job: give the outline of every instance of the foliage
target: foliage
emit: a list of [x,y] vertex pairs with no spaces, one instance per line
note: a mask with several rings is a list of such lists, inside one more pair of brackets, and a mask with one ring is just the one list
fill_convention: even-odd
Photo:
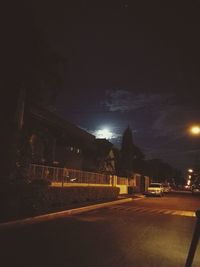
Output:
[[143,175],[149,176],[152,180],[160,182],[168,182],[172,184],[176,184],[176,185],[184,183],[184,179],[181,172],[169,164],[165,162],[160,159],[145,160],[145,157],[141,150],[133,143],[133,138],[131,129],[128,127],[124,132],[122,140],[121,150],[120,151],[118,169],[118,173],[123,176],[130,177],[133,172],[142,174]]
[[172,184],[183,184],[184,182],[184,180],[181,172],[167,163],[162,161],[161,159],[151,159],[153,160],[148,160],[146,166],[146,172],[154,181],[163,182],[168,182]]
[[[23,168],[28,163],[23,161],[23,150],[25,137],[22,128],[22,123],[19,128],[19,116],[23,113],[24,121],[31,105],[39,102],[45,104],[50,103],[54,100],[60,89],[62,84],[61,74],[65,61],[58,56],[49,46],[45,40],[44,35],[38,28],[28,2],[19,0],[15,3],[14,1],[11,9],[9,4],[4,7],[9,11],[4,13],[9,15],[5,20],[7,23],[5,29],[2,33],[2,44],[4,53],[1,59],[4,70],[4,74],[0,82],[3,93],[3,106],[5,117],[2,123],[3,135],[3,139],[2,154],[4,155],[1,173],[3,179],[7,180],[10,175],[13,177],[16,172],[21,176],[24,171]],[[20,161],[17,172],[16,161]]]
[[112,200],[117,198],[119,193],[119,188],[115,187],[106,186],[98,187],[93,186],[77,187],[55,187],[47,186],[38,182],[39,183],[23,184],[18,184],[8,185],[0,188],[0,199],[1,203],[0,210],[0,221],[4,221],[9,220],[38,215],[44,213],[64,209],[68,207],[70,208],[74,203],[95,202],[103,200]]
[[51,185],[51,181],[47,179],[35,179],[31,181],[32,186],[33,185],[44,186],[45,187],[46,185],[46,187]]
[[124,132],[123,134],[121,147],[120,154],[120,173],[125,176],[129,176],[131,173],[133,169],[134,152],[133,147],[133,139],[131,129],[128,127]]
[[131,127],[127,127],[123,134],[121,148],[120,153],[119,174],[128,177],[135,171],[135,172],[141,169],[140,165],[144,158],[144,155],[140,149],[135,145],[134,146],[132,132],[130,128]]

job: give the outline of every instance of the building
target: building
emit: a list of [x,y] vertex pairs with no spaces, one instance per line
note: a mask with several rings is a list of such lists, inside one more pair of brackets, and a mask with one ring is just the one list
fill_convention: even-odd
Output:
[[92,171],[106,173],[115,173],[115,160],[113,150],[113,144],[104,139],[96,139],[95,136],[58,116],[58,115],[43,108],[34,106],[28,111],[24,117],[24,124],[22,130],[23,133],[21,139],[22,147],[24,158],[28,158],[30,163],[69,168],[80,170]]

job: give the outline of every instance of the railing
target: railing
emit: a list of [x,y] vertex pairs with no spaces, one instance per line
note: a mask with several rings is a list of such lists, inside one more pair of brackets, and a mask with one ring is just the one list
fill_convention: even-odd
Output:
[[97,184],[108,184],[108,185],[112,184],[112,176],[98,173],[89,172],[78,170],[63,168],[47,166],[34,164],[30,164],[29,169],[29,178],[32,180],[38,178],[44,179],[48,179],[52,182],[71,183],[78,183]]
[[[109,175],[78,170],[73,169],[63,168],[34,164],[30,164],[29,171],[29,176],[30,180],[38,179],[47,179],[51,181],[51,185],[60,187],[61,186],[94,186],[92,185],[99,186],[116,186],[120,188],[120,194],[128,193],[128,187],[132,187],[134,192],[141,192],[141,183],[140,174],[136,174],[130,179],[123,177],[119,177],[115,175]],[[144,180],[145,188],[149,183],[149,178]]]

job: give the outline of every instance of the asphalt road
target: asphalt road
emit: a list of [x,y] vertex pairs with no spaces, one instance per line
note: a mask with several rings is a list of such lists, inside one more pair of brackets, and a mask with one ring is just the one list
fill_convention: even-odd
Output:
[[[58,267],[62,266],[71,267],[83,266],[92,267],[123,267],[184,267],[192,236],[196,220],[193,213],[196,209],[200,208],[200,196],[194,196],[191,194],[169,194],[161,198],[141,198],[128,203],[110,206],[105,208],[81,214],[39,223],[23,226],[0,230],[0,250],[1,256],[0,261],[2,267],[13,266],[18,266],[35,267],[39,266]],[[200,267],[200,241],[194,259],[193,267]]]

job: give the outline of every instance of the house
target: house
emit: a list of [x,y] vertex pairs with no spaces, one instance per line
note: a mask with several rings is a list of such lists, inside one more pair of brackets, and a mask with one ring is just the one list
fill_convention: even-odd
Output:
[[34,106],[27,113],[24,120],[23,133],[23,140],[25,140],[23,145],[24,153],[29,160],[30,163],[52,166],[63,167],[80,170],[92,171],[106,173],[115,173],[115,160],[113,150],[113,144],[104,139],[96,139],[95,136],[82,129],[60,117],[58,115],[43,108]]
[[94,157],[95,161],[94,165],[96,170],[101,173],[110,174],[115,174],[116,170],[115,165],[115,160],[114,147],[112,143],[105,139],[96,139],[95,142],[95,146]]

